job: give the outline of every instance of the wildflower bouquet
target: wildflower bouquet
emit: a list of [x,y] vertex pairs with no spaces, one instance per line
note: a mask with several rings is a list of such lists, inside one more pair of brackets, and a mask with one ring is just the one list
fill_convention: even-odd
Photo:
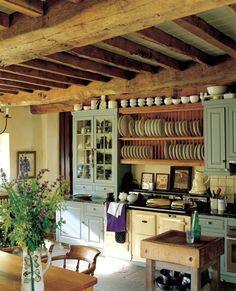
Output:
[[56,211],[60,208],[61,204],[64,200],[64,194],[67,194],[69,189],[69,182],[60,177],[55,182],[50,185],[48,181],[42,181],[42,177],[48,170],[44,169],[40,171],[36,177],[29,179],[26,174],[21,174],[21,176],[10,182],[7,181],[6,176],[2,169],[0,169],[0,178],[2,181],[1,187],[9,194],[9,202],[4,202],[0,209],[0,214],[2,221],[2,226],[5,234],[8,235],[12,245],[18,245],[25,249],[33,252],[44,244],[44,239],[48,232],[54,230],[62,224],[62,220],[56,223],[54,219]]

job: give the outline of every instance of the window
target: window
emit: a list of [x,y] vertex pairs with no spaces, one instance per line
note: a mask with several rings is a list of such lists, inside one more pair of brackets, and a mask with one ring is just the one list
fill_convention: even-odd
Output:
[[3,169],[9,179],[10,177],[10,154],[9,137],[9,133],[4,133],[0,135],[0,168],[4,168]]

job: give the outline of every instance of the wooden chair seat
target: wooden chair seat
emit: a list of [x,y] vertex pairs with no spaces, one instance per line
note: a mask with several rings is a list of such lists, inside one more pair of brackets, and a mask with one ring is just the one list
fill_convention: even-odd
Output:
[[76,268],[75,271],[79,273],[80,261],[85,261],[88,265],[88,266],[86,270],[81,271],[81,273],[88,274],[93,276],[96,268],[96,264],[97,258],[100,253],[100,251],[95,248],[87,246],[79,245],[71,245],[70,248],[69,252],[63,255],[52,256],[52,261],[57,261],[62,260],[63,262],[63,268],[66,268],[68,260],[77,260]]

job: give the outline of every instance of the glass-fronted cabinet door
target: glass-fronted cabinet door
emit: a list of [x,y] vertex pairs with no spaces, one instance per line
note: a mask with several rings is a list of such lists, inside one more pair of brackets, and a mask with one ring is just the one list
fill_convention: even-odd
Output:
[[93,127],[92,118],[88,118],[84,119],[78,119],[76,122],[76,157],[75,155],[76,163],[76,178],[79,179],[86,181],[93,181]]
[[114,140],[113,142],[114,134],[114,116],[96,116],[94,120],[95,126],[95,138],[96,142],[94,154],[94,181],[99,182],[113,182],[113,176],[114,172],[113,168],[114,150]]

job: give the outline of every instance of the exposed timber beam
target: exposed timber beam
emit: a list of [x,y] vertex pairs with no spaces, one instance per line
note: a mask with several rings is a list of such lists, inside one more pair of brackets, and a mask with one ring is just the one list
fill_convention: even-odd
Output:
[[106,64],[108,64],[133,71],[138,72],[145,71],[153,73],[157,73],[157,67],[153,66],[124,57],[115,53],[112,53],[106,50],[93,46],[86,46],[79,48],[75,48],[69,51],[69,53],[96,61]]
[[194,15],[190,16],[184,18],[175,20],[176,23],[185,29],[203,39],[214,46],[218,47],[219,48],[229,55],[234,58],[236,58],[236,41],[235,41],[219,31],[200,18]]
[[171,68],[173,69],[180,70],[183,68],[182,63],[174,59],[156,51],[141,45],[129,40],[122,37],[115,37],[117,38],[113,38],[103,41],[106,45],[114,47],[126,52],[131,53],[129,54],[134,55],[142,57],[143,59],[147,59],[152,61],[156,63],[156,64],[166,68]]
[[55,103],[70,102],[79,103],[88,101],[89,99],[103,95],[107,95],[111,98],[113,96],[133,94],[140,95],[151,94],[156,95],[158,92],[168,88],[183,88],[186,86],[201,89],[201,93],[203,86],[206,90],[207,85],[212,84],[229,84],[235,82],[236,68],[236,60],[231,59],[212,67],[205,65],[196,64],[183,71],[167,70],[161,70],[158,74],[142,73],[138,74],[134,79],[128,81],[120,78],[114,79],[107,83],[93,82],[86,87],[82,87],[73,85],[64,90],[56,89],[52,89],[48,92],[44,92],[22,93],[17,94],[21,98],[16,98],[12,95],[9,94],[0,99],[0,104],[4,105],[8,104],[15,105],[37,105]]
[[30,84],[22,82],[9,80],[4,80],[0,79],[0,84],[6,85],[10,87],[17,88],[24,91],[24,89],[29,90],[38,90],[47,91],[51,89],[48,87],[38,85]]
[[80,2],[82,2],[82,0],[67,0],[67,1],[78,4]]
[[229,7],[235,14],[236,12],[236,4],[231,4],[233,5],[229,5]]
[[167,3],[166,0],[133,0],[119,1],[113,0],[87,1],[83,1],[78,5],[62,0],[53,1],[48,10],[47,15],[35,18],[20,17],[17,22],[17,26],[12,26],[6,31],[0,31],[0,65],[7,65],[19,63],[45,55],[52,54],[64,50],[68,50],[74,47],[80,47],[98,42],[114,37],[136,31],[156,25],[165,21],[177,19],[189,15],[235,3],[235,0],[216,0],[218,1],[190,0],[169,0]]
[[35,69],[45,72],[56,73],[61,75],[75,78],[79,78],[93,81],[97,81],[106,82],[110,80],[110,77],[103,76],[95,73],[80,70],[59,64],[42,60],[31,60],[26,62],[18,64],[18,66]]
[[26,15],[34,17],[38,17],[43,15],[43,2],[38,0],[29,1],[27,0],[0,0],[0,5],[7,8],[21,13]]
[[0,88],[5,90],[9,90],[9,92],[12,91],[21,91],[28,92],[32,93],[33,91],[34,90],[26,89],[25,89],[18,87],[15,86],[15,87],[4,85],[3,86],[0,82]]
[[9,15],[0,11],[0,30],[2,30],[8,28],[10,25],[10,19]]
[[13,73],[20,76],[26,76],[39,79],[61,83],[70,84],[75,84],[86,85],[90,82],[89,81],[77,79],[75,78],[63,76],[55,73],[42,72],[42,71],[34,69],[21,67],[16,65],[11,65],[11,66],[0,68],[0,71],[5,72]]
[[134,35],[145,40],[147,40],[158,44],[166,48],[189,57],[195,61],[200,63],[209,64],[214,64],[214,62],[215,58],[212,57],[198,49],[190,45],[159,29],[155,27],[151,27],[137,32],[132,34]]
[[117,77],[125,79],[130,79],[134,77],[135,73],[118,68],[109,66],[85,59],[71,55],[67,53],[57,53],[42,58],[45,60],[50,61],[55,61],[62,64],[70,66],[74,68],[83,69],[83,70],[95,73],[99,73],[110,77]]

